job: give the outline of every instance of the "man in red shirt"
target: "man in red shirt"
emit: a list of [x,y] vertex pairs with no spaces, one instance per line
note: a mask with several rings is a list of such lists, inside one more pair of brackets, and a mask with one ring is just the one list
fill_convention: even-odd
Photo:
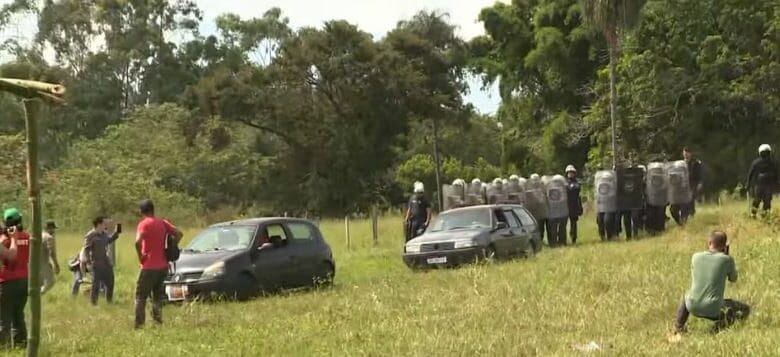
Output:
[[4,233],[0,236],[0,256],[3,266],[0,272],[0,347],[9,347],[13,341],[13,347],[25,347],[27,335],[24,312],[27,300],[28,282],[29,234],[23,231],[22,222],[22,216],[18,210],[14,208],[5,209],[3,216],[5,225]]
[[154,217],[154,206],[152,200],[143,200],[138,207],[143,218],[137,226],[136,249],[141,268],[136,287],[135,314],[135,329],[143,326],[145,322],[145,312],[146,300],[152,295],[152,316],[156,323],[162,323],[162,305],[164,297],[164,283],[168,270],[168,261],[165,254],[165,242],[168,235],[172,236],[176,242],[180,241],[183,235],[181,231],[166,220]]

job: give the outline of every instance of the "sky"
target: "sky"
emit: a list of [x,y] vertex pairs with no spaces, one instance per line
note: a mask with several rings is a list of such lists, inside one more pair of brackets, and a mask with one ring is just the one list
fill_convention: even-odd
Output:
[[[491,5],[498,0],[330,0],[323,1],[306,0],[195,0],[205,15],[201,30],[202,34],[211,34],[215,31],[214,18],[218,15],[229,12],[238,14],[243,18],[260,17],[267,10],[273,7],[280,7],[284,16],[288,17],[293,28],[308,26],[320,27],[327,20],[342,19],[354,24],[362,30],[372,34],[377,39],[382,38],[390,30],[395,27],[398,21],[408,19],[420,10],[434,10],[449,13],[451,22],[457,26],[457,34],[466,40],[484,33],[482,25],[477,19],[479,12],[483,8]],[[479,79],[473,78],[469,81],[470,91],[465,100],[471,103],[483,114],[494,114],[500,102],[495,85],[486,91],[482,91]],[[22,21],[11,31],[4,31],[0,36],[13,35],[32,38],[34,31],[34,21]],[[13,0],[0,0],[1,6]]]

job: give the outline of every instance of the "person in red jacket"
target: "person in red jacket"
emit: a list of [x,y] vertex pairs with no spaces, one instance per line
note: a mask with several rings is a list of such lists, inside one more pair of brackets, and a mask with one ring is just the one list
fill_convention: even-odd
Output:
[[24,312],[27,300],[28,284],[29,234],[22,229],[22,216],[18,210],[14,208],[5,209],[3,217],[5,226],[4,232],[0,237],[0,245],[2,249],[0,257],[4,266],[0,270],[0,347],[25,347],[27,335]]

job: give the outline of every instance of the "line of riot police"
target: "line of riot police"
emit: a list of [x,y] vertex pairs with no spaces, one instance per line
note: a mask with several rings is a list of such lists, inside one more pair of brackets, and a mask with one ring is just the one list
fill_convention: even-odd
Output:
[[617,239],[623,230],[628,240],[638,236],[639,232],[643,230],[654,236],[666,229],[666,209],[668,205],[672,217],[678,225],[684,225],[690,216],[693,199],[693,189],[690,185],[688,166],[683,159],[669,163],[651,162],[646,166],[640,165],[636,167],[620,168],[615,171],[605,170],[596,172],[594,179],[597,221],[600,238],[604,241]]
[[[572,221],[572,230],[571,235],[572,243],[576,242],[576,221],[582,213],[581,201],[579,197],[579,185],[576,181],[576,171],[571,165],[567,170],[568,179],[561,175],[545,176],[533,174],[527,179],[514,174],[508,179],[495,178],[491,183],[485,183],[477,178],[468,183],[461,179],[457,179],[450,185],[443,185],[444,210],[460,207],[487,204],[519,204],[525,206],[538,222],[538,228],[543,240],[546,232],[549,246],[554,247],[567,245],[567,222]],[[569,201],[569,189],[576,189],[576,197]]]
[[[634,167],[597,171],[594,176],[594,189],[596,216],[599,235],[602,241],[616,240],[624,231],[628,240],[638,237],[641,230],[654,236],[666,229],[666,208],[669,207],[672,218],[680,225],[685,224],[690,214],[693,190],[690,186],[688,168],[684,159],[670,163],[652,162],[645,166],[641,165]],[[568,234],[572,244],[577,242],[577,222],[583,211],[576,169],[571,164],[565,169],[566,177],[560,175],[542,176],[533,173],[528,179],[513,174],[509,179],[496,178],[488,184],[475,177],[470,183],[458,178],[450,185],[443,185],[444,209],[486,204],[520,204],[526,207],[537,220],[542,239],[547,236],[548,245],[552,247],[567,245],[567,223],[571,225]]]

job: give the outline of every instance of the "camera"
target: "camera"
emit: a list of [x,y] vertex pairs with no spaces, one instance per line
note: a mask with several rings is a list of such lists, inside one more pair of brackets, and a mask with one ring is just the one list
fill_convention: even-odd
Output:
[[730,245],[728,244],[727,243],[724,249],[724,253],[727,255],[729,255],[730,249]]
[[122,225],[121,223],[117,223],[116,226],[116,233],[122,233]]

